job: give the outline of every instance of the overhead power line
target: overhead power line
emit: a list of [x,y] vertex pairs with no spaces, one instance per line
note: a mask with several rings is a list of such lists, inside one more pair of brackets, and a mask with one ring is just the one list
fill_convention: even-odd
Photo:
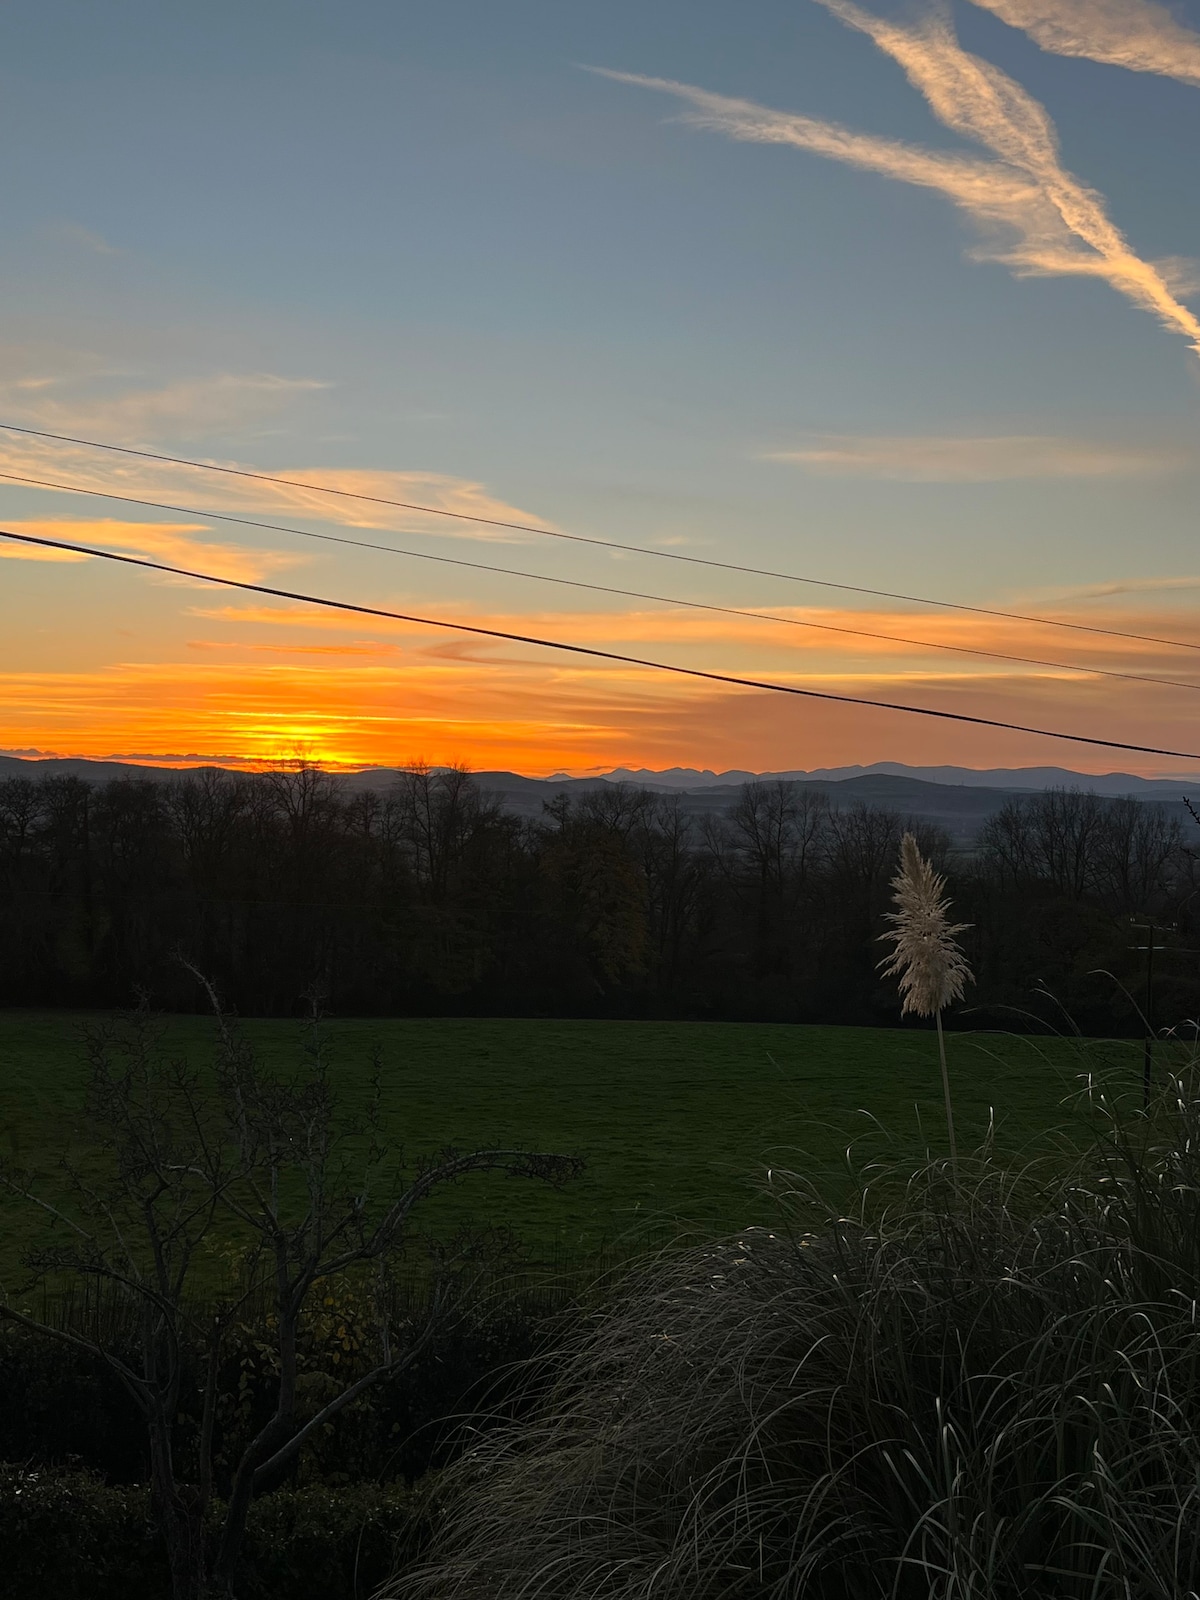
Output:
[[1006,662],[1200,692],[1200,684],[1158,676],[1050,660],[937,641],[918,640],[882,632],[663,595],[455,557],[405,549],[344,535],[331,534],[207,509],[186,506],[0,471],[0,479],[38,487],[264,530],[411,559],[616,596],[646,600],[672,606],[920,648],[938,650]]
[[270,474],[16,425],[0,421],[0,430],[213,473],[426,514],[447,519],[708,568],[904,602],[1171,647],[1200,651],[1200,643],[1166,638],[1100,626],[894,592],[708,558],[551,529],[540,525],[492,518]]
[[0,529],[0,536],[26,545],[60,550],[225,587],[339,611],[522,644],[639,667],[700,680],[830,702],[860,706],[1023,733],[1104,748],[1200,761],[1200,753],[1152,747],[1018,724],[1004,720],[811,689],[653,660],[590,646],[465,623],[405,613],[206,573],[142,557],[127,555],[72,542]]

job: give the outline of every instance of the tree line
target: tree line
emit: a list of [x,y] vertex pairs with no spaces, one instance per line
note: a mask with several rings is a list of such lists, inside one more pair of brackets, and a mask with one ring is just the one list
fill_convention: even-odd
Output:
[[1200,941],[1200,856],[1177,818],[1161,805],[1059,789],[1011,800],[986,823],[973,851],[955,851],[942,829],[863,802],[841,806],[796,782],[751,781],[722,816],[697,818],[680,798],[625,785],[550,800],[536,821],[511,814],[462,769],[412,769],[387,790],[349,791],[337,777],[303,763],[253,775],[208,768],[167,782],[130,777],[95,785],[71,776],[0,781],[0,1003],[19,1006],[125,1006],[144,994],[160,1008],[191,1009],[195,991],[183,961],[206,973],[243,1014],[293,1014],[316,999],[341,1014],[566,1014],[894,1023],[896,995],[876,969],[900,838],[907,828],[949,881],[978,983],[967,1002],[994,1012],[1029,1009],[1047,989],[1084,1029],[1141,1032],[1137,1011],[1146,939],[1131,919],[1154,919],[1159,947],[1155,1020],[1169,1023],[1200,1010],[1200,961],[1187,952]]

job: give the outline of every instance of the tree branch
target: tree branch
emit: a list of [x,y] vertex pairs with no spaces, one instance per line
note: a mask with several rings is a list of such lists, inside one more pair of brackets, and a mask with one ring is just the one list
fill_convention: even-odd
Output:
[[6,1304],[0,1303],[0,1319],[14,1322],[34,1332],[99,1359],[111,1368],[126,1386],[146,1416],[153,1416],[154,1410],[154,1389],[123,1362],[100,1345],[82,1337],[54,1327],[29,1316]]
[[428,1345],[436,1328],[436,1314],[432,1312],[420,1336],[401,1356],[382,1363],[361,1377],[332,1399],[268,1459],[255,1470],[254,1481],[256,1490],[276,1471],[293,1459],[308,1437],[350,1405],[362,1392],[385,1377],[403,1372],[411,1365]]

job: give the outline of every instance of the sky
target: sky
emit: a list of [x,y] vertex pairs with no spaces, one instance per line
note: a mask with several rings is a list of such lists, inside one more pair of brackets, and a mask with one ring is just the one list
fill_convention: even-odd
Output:
[[[860,699],[882,700],[1178,751],[1200,753],[1200,450],[1200,0],[870,0],[608,0],[608,4],[263,0],[184,7],[119,0],[10,0],[0,11],[3,232],[0,236],[0,422],[303,481],[303,490],[0,430],[0,528],[135,555],[233,579]],[[257,764],[301,753],[337,765],[461,762],[534,774],[647,767],[802,769],[884,761],[1171,773],[1196,763],[748,688],[349,613],[0,540],[0,751]],[[637,547],[635,553],[488,526],[476,516]],[[681,555],[790,575],[758,577],[672,558]]]

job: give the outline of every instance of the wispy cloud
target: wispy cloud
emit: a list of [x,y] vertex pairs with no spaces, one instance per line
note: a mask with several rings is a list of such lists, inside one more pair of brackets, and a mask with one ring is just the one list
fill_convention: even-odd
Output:
[[[1200,589],[1200,574],[1170,576],[1149,576],[1142,578],[1126,578],[1064,588],[1038,590],[1023,598],[1022,602],[1032,606],[1051,601],[1057,603],[1109,598],[1123,595],[1167,593]],[[1187,632],[1191,619],[1185,618],[1169,621],[1165,626],[1160,620],[1151,625],[1168,632],[1172,630]]]
[[1064,56],[1078,57],[1173,78],[1200,87],[1200,35],[1182,25],[1165,6],[1151,0],[973,0],[974,4],[1030,35],[1043,50]]
[[1159,268],[1138,256],[1108,216],[1102,197],[1062,166],[1055,129],[1044,108],[1003,72],[960,48],[947,16],[937,12],[907,27],[878,18],[847,0],[819,0],[828,10],[896,60],[942,124],[986,148],[990,159],[943,152],[855,132],[833,122],[784,113],[671,80],[605,71],[615,80],[671,94],[689,107],[683,120],[746,141],[790,145],[904,182],[939,191],[973,219],[984,235],[974,257],[1004,263],[1018,276],[1083,276],[1101,278],[1200,352],[1200,321],[1174,294]]
[[626,84],[667,93],[685,102],[691,109],[680,119],[692,126],[717,131],[746,142],[787,145],[811,151],[862,169],[941,192],[979,219],[1001,223],[1036,196],[1035,186],[1020,174],[988,160],[929,149],[855,131],[833,122],[774,110],[752,102],[719,94],[674,80],[593,67],[598,75]]
[[56,376],[43,370],[0,383],[0,403],[5,419],[59,434],[175,453],[171,441],[184,439],[177,451],[221,466],[295,480],[311,488],[222,473],[202,472],[161,462],[98,452],[79,444],[0,432],[0,472],[65,482],[89,491],[109,491],[188,507],[306,519],[360,528],[521,542],[520,530],[485,526],[486,522],[555,526],[540,515],[499,497],[478,481],[439,472],[316,467],[302,463],[266,468],[254,460],[207,457],[193,441],[211,432],[233,432],[302,394],[325,386],[316,380],[284,378],[268,374],[227,374],[146,388],[128,388],[100,397],[93,377]]
[[277,413],[292,400],[330,387],[320,379],[287,377],[275,374],[223,372],[156,385],[129,386],[103,373],[66,383],[42,376],[33,390],[26,379],[0,386],[0,401],[20,403],[20,420],[55,432],[89,434],[118,443],[135,446],[183,436],[193,438],[243,429]]
[[[240,581],[253,582],[306,558],[285,552],[255,549],[195,537],[208,531],[203,525],[191,524],[129,522],[115,519],[66,519],[7,520],[4,526],[14,532],[88,545],[181,566]],[[0,538],[0,558],[40,561],[87,561],[94,558],[48,547],[25,545]]]
[[[772,620],[670,607],[611,610],[493,611],[433,600],[420,603],[420,615],[524,634],[652,654],[705,666],[719,660],[731,670],[848,674],[865,662],[873,672],[883,658],[898,672],[917,668],[926,675],[1011,674],[1018,664],[1033,677],[1055,676],[1059,669],[1035,664],[1067,661],[1084,670],[1142,671],[1200,682],[1200,661],[1144,638],[1078,634],[1068,644],[1031,620],[905,607],[775,606]],[[370,638],[404,642],[406,654],[490,659],[528,653],[527,647],[500,640],[446,636],[415,624],[289,604],[235,604],[192,606],[189,615],[229,626],[229,644],[252,643],[284,633],[305,644],[316,635],[344,635],[357,645]],[[1196,579],[1158,580],[1145,592],[1165,591],[1157,603],[1082,609],[1068,602],[1139,592],[1120,583],[1038,596],[1040,614],[1062,620],[1092,622],[1129,633],[1197,641],[1195,611],[1165,598],[1170,591],[1193,587]],[[1032,663],[954,659],[951,650],[1031,657]],[[555,670],[608,671],[593,666],[541,658]]]
[[[255,501],[262,506],[366,529],[391,529],[514,542],[524,538],[518,528],[489,528],[483,523],[492,522],[554,527],[552,523],[497,496],[479,482],[440,473],[346,468],[330,469],[299,467],[280,469],[278,475],[312,485],[312,489],[257,483],[233,488],[236,497]],[[213,483],[206,478],[203,487],[209,491]],[[392,505],[371,502],[401,502]]]
[[935,12],[914,28],[895,27],[847,0],[819,0],[832,14],[864,34],[895,59],[944,125],[984,146],[1012,170],[1025,174],[1036,185],[1039,202],[1029,215],[1018,245],[996,255],[1019,271],[1038,275],[1077,274],[1101,277],[1173,331],[1184,334],[1200,352],[1200,320],[1175,298],[1157,267],[1137,255],[1108,216],[1101,196],[1067,171],[1061,163],[1056,132],[1046,110],[1005,73],[960,48],[947,17]]
[[192,639],[187,642],[190,650],[227,652],[234,650],[293,657],[314,656],[341,658],[363,657],[367,658],[386,657],[396,653],[397,646],[383,641],[323,645],[290,643],[279,644],[222,640]]
[[99,233],[76,222],[67,219],[48,225],[47,232],[52,238],[73,248],[104,256],[115,256],[122,253]]
[[[555,522],[497,495],[480,482],[441,473],[397,470],[321,468],[300,464],[270,468],[271,475],[313,487],[187,469],[163,463],[100,454],[82,447],[0,433],[0,473],[66,484],[100,496],[106,491],[188,508],[338,525],[359,529],[520,543],[534,536],[521,533],[520,525],[554,528]],[[263,470],[258,462],[221,459],[213,464],[255,472]]]
[[[89,556],[77,552],[11,542],[0,537],[0,559],[5,559],[43,563],[77,564],[91,560]],[[10,522],[9,526],[16,531],[37,532],[37,536],[64,537],[61,532],[43,535],[41,531],[48,525]]]
[[763,459],[798,465],[807,470],[828,475],[930,483],[976,483],[1038,479],[1115,478],[1146,477],[1187,469],[1191,460],[1184,451],[1065,437],[1030,435],[984,436],[879,436],[819,434],[795,448],[764,453]]

